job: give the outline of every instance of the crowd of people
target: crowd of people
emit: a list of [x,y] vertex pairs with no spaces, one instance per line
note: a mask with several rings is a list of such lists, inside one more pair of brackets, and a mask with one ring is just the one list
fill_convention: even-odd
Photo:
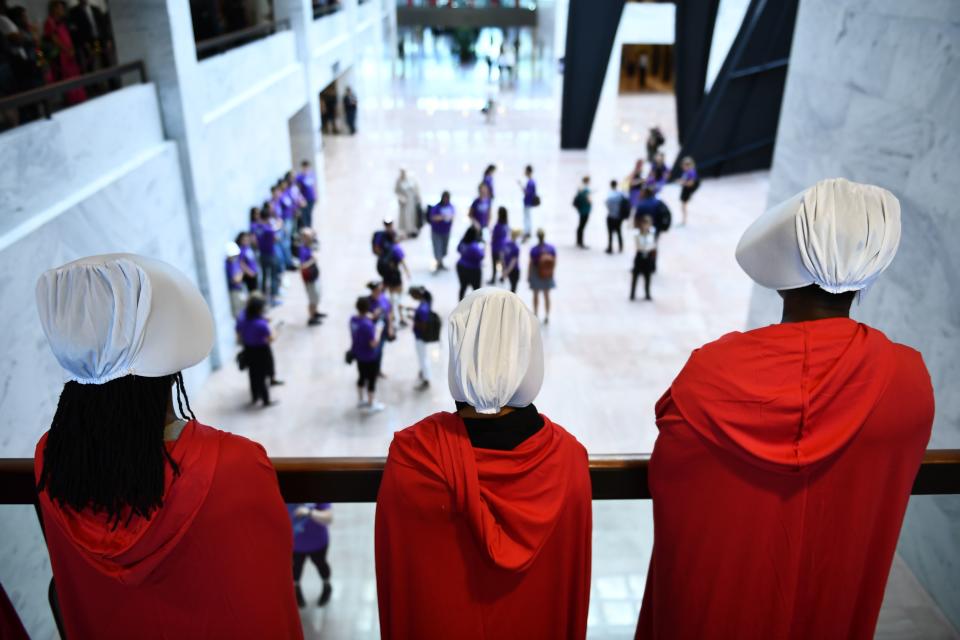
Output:
[[[86,0],[79,0],[69,10],[64,0],[51,0],[48,4],[47,15],[41,27],[32,23],[24,6],[9,6],[7,0],[0,0],[0,97],[21,93],[56,82],[73,79],[85,74],[114,65],[116,61],[111,22],[107,13]],[[11,127],[36,118],[40,115],[36,105],[28,105],[0,113],[0,129]],[[105,91],[108,86],[95,84],[66,91],[62,98],[64,104],[71,105],[83,102],[90,94]]]
[[235,319],[238,344],[242,347],[237,359],[239,367],[248,371],[252,405],[262,401],[264,407],[276,403],[270,398],[269,387],[284,384],[277,378],[271,345],[280,327],[271,325],[267,312],[269,308],[282,304],[283,276],[286,271],[299,272],[307,296],[306,323],[310,327],[321,324],[326,314],[320,311],[320,273],[318,257],[319,244],[313,225],[313,213],[317,198],[317,178],[310,161],[303,160],[298,172],[289,171],[272,186],[269,198],[259,206],[251,208],[249,228],[239,232],[234,240],[227,243],[225,253],[226,278],[232,312]]
[[[659,430],[649,467],[654,539],[636,638],[873,638],[907,503],[933,427],[935,395],[921,354],[850,318],[851,305],[892,263],[902,235],[899,201],[881,187],[828,178],[771,208],[746,229],[735,251],[736,261],[756,284],[777,292],[783,300],[781,323],[726,335],[697,349],[657,403],[626,415],[654,414]],[[197,287],[177,268],[144,256],[114,254],[84,258],[43,273],[36,286],[39,318],[52,350],[68,374],[50,427],[37,444],[33,469],[55,586],[51,591],[67,637],[302,637],[300,577],[307,558],[316,565],[324,584],[318,603],[330,600],[329,503],[284,504],[274,468],[260,444],[197,421],[180,372],[206,359],[214,341],[213,318]],[[585,638],[591,594],[592,495],[588,450],[534,402],[558,372],[550,370],[539,320],[514,292],[486,286],[465,296],[447,318],[451,411],[436,411],[393,435],[378,491],[373,533],[380,632],[383,638]],[[358,301],[353,356],[369,364],[395,321],[373,310],[391,304],[389,287],[378,281]],[[404,259],[388,223],[375,239],[378,255]],[[430,324],[428,291],[415,289],[414,327]],[[361,368],[361,384],[376,378],[376,365]],[[656,233],[645,216],[639,234],[647,240]],[[486,225],[470,225],[473,242],[484,235]]]

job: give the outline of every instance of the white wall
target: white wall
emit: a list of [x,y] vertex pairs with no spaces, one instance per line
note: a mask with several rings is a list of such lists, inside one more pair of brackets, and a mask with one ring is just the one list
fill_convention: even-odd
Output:
[[[866,2],[862,0],[801,0],[771,173],[769,203],[779,202],[822,178],[838,176],[884,186],[900,199],[902,210],[902,243],[892,266],[854,309],[854,317],[883,331],[892,339],[920,349],[933,379],[937,408],[931,448],[960,448],[960,313],[957,239],[960,235],[960,213],[956,207],[960,187],[960,2]],[[960,496],[912,497],[898,550],[956,627],[960,625]],[[749,324],[758,327],[778,320],[780,305],[775,293],[756,289],[751,305]]]

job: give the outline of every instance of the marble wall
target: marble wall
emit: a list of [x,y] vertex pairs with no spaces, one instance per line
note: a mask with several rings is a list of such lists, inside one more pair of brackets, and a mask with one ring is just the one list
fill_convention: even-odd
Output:
[[[960,375],[960,254],[955,243],[960,234],[960,213],[955,205],[960,188],[960,4],[952,0],[903,3],[890,0],[801,0],[770,180],[769,203],[779,202],[822,178],[838,176],[884,186],[899,198],[902,208],[902,243],[893,265],[853,310],[855,317],[884,331],[890,338],[921,350],[935,387],[937,409],[931,448],[960,448],[960,397],[956,382]],[[898,550],[953,623],[960,625],[960,496],[911,498]],[[778,321],[780,306],[777,294],[757,288],[753,296],[748,324],[759,326]]]

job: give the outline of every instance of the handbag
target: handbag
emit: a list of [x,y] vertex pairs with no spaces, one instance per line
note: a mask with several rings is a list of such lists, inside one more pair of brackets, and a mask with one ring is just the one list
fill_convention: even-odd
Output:
[[535,207],[539,207],[541,204],[541,200],[539,196],[540,195],[535,194],[532,199],[532,206]]
[[308,283],[315,282],[319,277],[319,269],[316,263],[314,263],[307,267],[301,269],[301,275],[304,282]]
[[355,358],[352,349],[348,349],[345,354],[345,363],[349,365],[353,363]]
[[247,369],[249,365],[249,354],[245,348],[236,354],[236,362],[240,370],[242,371]]

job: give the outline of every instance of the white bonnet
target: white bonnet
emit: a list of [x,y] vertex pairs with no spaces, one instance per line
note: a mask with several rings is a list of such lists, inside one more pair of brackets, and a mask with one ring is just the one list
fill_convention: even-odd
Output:
[[481,288],[466,296],[451,314],[448,321],[449,351],[448,383],[454,400],[467,403],[479,413],[486,414],[498,413],[504,406],[523,407],[533,402],[541,388],[544,374],[543,349],[538,320],[516,294],[495,288]]
[[40,276],[36,286],[36,298],[40,320],[54,355],[69,375],[68,379],[87,384],[102,384],[130,374],[148,377],[160,377],[172,374],[198,363],[208,355],[213,343],[213,322],[209,309],[195,285],[177,269],[159,260],[131,254],[110,254],[84,258],[47,271]]
[[736,250],[737,261],[747,274],[761,286],[778,290],[794,289],[814,284],[831,293],[861,290],[869,286],[891,263],[899,245],[901,231],[900,206],[896,196],[882,188],[837,178],[824,180],[766,211],[744,233]]

